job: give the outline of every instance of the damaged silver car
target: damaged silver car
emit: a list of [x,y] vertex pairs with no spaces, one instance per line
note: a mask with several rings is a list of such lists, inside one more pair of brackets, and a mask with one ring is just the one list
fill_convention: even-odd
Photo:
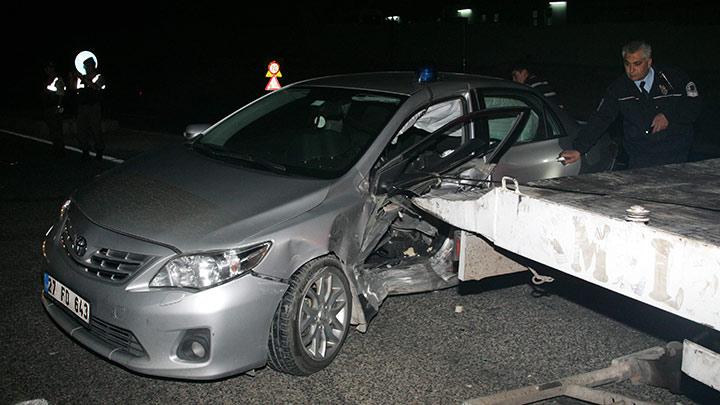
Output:
[[[94,352],[135,372],[184,379],[215,379],[265,366],[287,373],[306,376],[327,366],[339,352],[352,325],[363,332],[387,295],[442,289],[459,283],[453,261],[453,228],[413,206],[412,198],[436,189],[458,190],[491,186],[499,176],[511,174],[521,181],[576,174],[580,165],[564,166],[555,160],[559,152],[570,145],[578,125],[531,88],[496,78],[442,73],[435,81],[419,81],[413,73],[376,73],[326,77],[300,82],[264,96],[208,128],[193,128],[186,144],[139,156],[99,176],[94,182],[77,190],[61,208],[58,220],[47,234],[43,250],[48,263],[41,302],[59,327]],[[584,170],[597,170],[609,163],[605,157],[586,157]]]

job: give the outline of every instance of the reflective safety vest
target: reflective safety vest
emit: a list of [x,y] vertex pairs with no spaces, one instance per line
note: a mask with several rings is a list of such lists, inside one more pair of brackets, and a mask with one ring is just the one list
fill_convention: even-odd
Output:
[[100,73],[96,73],[91,79],[89,76],[80,77],[76,79],[76,90],[78,98],[77,99],[78,105],[89,105],[99,103],[101,103],[104,91],[106,88],[104,78]]
[[[77,78],[76,87],[76,89],[82,89],[87,88],[81,78]],[[97,84],[100,79],[101,75],[101,74],[98,73],[91,79],[92,83],[96,83]],[[100,89],[105,90],[106,86],[103,81],[99,84],[100,88]]]
[[66,90],[66,87],[63,81],[59,77],[55,77],[51,83],[46,86],[46,89],[50,92],[60,96],[64,95]]
[[43,94],[43,104],[45,108],[58,108],[62,107],[62,99],[67,89],[62,79],[56,76],[45,87]]

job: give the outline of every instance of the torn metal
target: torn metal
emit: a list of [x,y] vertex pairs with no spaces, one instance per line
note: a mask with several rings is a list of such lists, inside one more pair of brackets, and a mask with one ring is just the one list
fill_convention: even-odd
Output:
[[385,201],[370,220],[362,243],[361,260],[353,271],[366,322],[370,320],[378,311],[380,306],[387,296],[395,294],[403,294],[429,291],[456,286],[459,282],[453,259],[454,244],[447,226],[426,214],[422,215],[417,212],[404,197],[395,197]]

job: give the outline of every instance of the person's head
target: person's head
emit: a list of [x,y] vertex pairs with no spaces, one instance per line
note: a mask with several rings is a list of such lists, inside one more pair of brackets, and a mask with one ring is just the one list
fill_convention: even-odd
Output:
[[95,60],[91,57],[83,61],[83,66],[84,66],[87,73],[94,72],[96,67]]
[[636,40],[625,44],[622,48],[622,54],[625,72],[629,79],[635,81],[643,79],[647,75],[652,64],[652,49],[650,45],[643,41]]
[[45,73],[49,76],[53,76],[57,73],[56,72],[55,62],[51,60],[49,61],[47,61],[44,67],[44,69]]
[[530,70],[529,65],[525,62],[517,62],[512,66],[511,72],[512,80],[515,82],[524,84],[530,75]]

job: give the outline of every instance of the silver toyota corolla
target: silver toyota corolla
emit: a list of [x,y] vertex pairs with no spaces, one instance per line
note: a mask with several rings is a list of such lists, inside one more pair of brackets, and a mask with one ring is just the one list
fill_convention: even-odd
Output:
[[[338,353],[352,325],[363,332],[387,295],[441,289],[458,283],[452,260],[452,228],[415,207],[411,199],[437,188],[456,190],[490,186],[502,175],[512,175],[520,181],[577,174],[580,165],[563,165],[555,160],[561,150],[570,146],[578,124],[532,89],[500,79],[469,75],[441,74],[434,80],[421,80],[413,73],[370,73],[319,78],[297,83],[264,96],[211,126],[190,131],[187,144],[140,156],[107,172],[75,192],[60,209],[59,218],[47,234],[43,250],[48,263],[41,302],[57,325],[86,347],[116,363],[140,373],[184,379],[214,379],[269,365],[276,370],[299,375],[311,374],[328,365]],[[584,158],[583,171],[606,169],[611,148],[600,145]]]

